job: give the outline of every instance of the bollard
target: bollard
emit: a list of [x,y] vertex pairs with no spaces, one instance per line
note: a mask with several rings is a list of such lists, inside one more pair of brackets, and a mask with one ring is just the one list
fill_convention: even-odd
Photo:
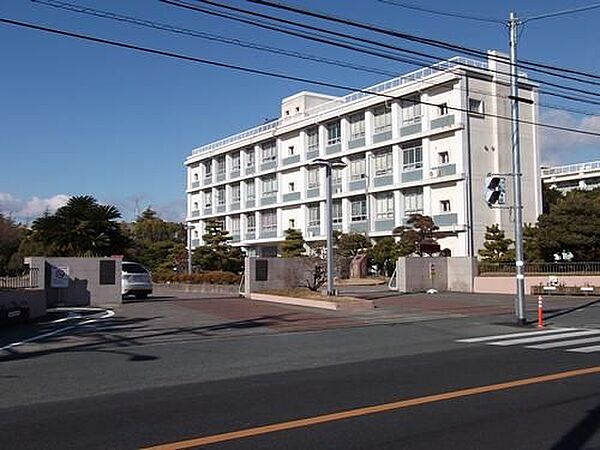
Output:
[[543,300],[541,294],[538,298],[538,322],[537,326],[538,328],[542,328],[543,326]]

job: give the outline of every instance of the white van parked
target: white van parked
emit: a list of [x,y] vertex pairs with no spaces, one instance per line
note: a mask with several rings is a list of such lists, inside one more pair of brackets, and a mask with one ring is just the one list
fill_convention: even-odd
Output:
[[133,295],[139,299],[145,298],[150,294],[152,294],[153,285],[150,271],[140,264],[133,262],[122,262],[122,297],[129,295]]

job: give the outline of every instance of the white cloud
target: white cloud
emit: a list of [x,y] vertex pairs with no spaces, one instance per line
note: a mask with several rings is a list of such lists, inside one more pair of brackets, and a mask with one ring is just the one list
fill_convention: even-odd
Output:
[[52,213],[66,204],[71,196],[63,194],[58,194],[48,198],[40,198],[35,196],[27,200],[20,199],[8,193],[0,192],[0,212],[5,215],[11,216],[17,220],[28,222],[42,215],[47,211]]
[[[598,148],[597,154],[600,155],[600,137],[542,127],[540,126],[542,163],[549,165],[564,164],[580,161],[586,158],[590,153],[589,149]],[[548,124],[569,128],[587,130],[600,133],[600,115],[582,117],[565,111],[553,110],[545,110],[541,115],[541,123]]]

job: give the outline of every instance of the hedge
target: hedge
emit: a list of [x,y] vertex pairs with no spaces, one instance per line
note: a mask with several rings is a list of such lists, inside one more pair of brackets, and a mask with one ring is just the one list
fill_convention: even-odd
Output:
[[153,281],[159,283],[164,283],[168,282],[175,283],[182,283],[201,284],[201,283],[226,285],[235,284],[239,284],[241,277],[240,275],[229,272],[219,271],[207,271],[203,272],[188,274],[180,274],[169,272],[153,272]]

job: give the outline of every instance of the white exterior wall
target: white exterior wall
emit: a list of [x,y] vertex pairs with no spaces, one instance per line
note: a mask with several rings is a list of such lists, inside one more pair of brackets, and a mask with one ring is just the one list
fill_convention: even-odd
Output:
[[[350,168],[345,169],[342,176],[342,193],[334,193],[334,199],[342,200],[343,214],[342,230],[368,232],[371,237],[390,235],[393,228],[404,222],[404,192],[408,189],[423,189],[423,214],[432,216],[442,231],[450,235],[440,240],[440,245],[451,250],[453,256],[476,255],[482,243],[485,226],[497,223],[510,235],[513,227],[507,210],[489,209],[484,200],[484,182],[488,173],[510,173],[512,169],[510,121],[491,116],[495,115],[510,116],[510,105],[505,97],[508,93],[508,85],[497,83],[488,71],[462,66],[444,73],[427,74],[387,90],[386,94],[399,98],[421,92],[421,130],[404,131],[400,101],[387,99],[392,111],[392,134],[382,139],[373,135],[373,109],[386,101],[378,96],[358,96],[356,100],[345,102],[316,94],[301,93],[283,100],[282,112],[291,111],[274,128],[270,124],[207,146],[193,154],[185,161],[188,168],[188,223],[193,226],[210,217],[228,217],[241,214],[241,246],[250,247],[258,245],[275,246],[284,239],[283,233],[292,217],[296,226],[308,238],[308,205],[318,202],[321,210],[320,239],[325,230],[324,173],[322,169],[319,193],[308,192],[306,163],[309,157],[306,130],[313,128],[319,129],[319,157],[347,161],[356,156],[367,157],[368,184],[365,188],[350,180]],[[540,201],[538,165],[537,130],[532,126],[521,126],[521,134],[525,222],[534,221],[539,212]],[[217,211],[215,198],[211,214],[205,214],[202,192],[241,181],[242,199],[239,210],[231,211],[229,198],[224,212]],[[202,164],[222,154],[242,151],[241,176],[217,181],[214,163],[212,179],[205,183]],[[403,171],[403,146],[419,140],[423,149],[421,171]],[[374,177],[374,162],[372,155],[385,148],[392,148],[393,171],[387,179]],[[390,191],[394,194],[394,219],[382,221],[376,220],[376,193]],[[357,112],[363,112],[365,117],[365,145],[349,145],[350,130],[347,118]],[[350,198],[368,194],[368,221],[363,224],[351,222]],[[262,210],[277,210],[277,236],[259,237]],[[261,203],[262,178],[274,174],[278,177],[277,199]],[[336,120],[340,120],[342,140],[339,148],[327,148],[327,133],[325,125]],[[277,143],[277,159],[274,164],[262,167],[261,144],[274,139]],[[245,240],[246,215],[256,215],[256,239]],[[468,98],[482,100],[484,107],[483,114],[467,114]],[[247,205],[246,182],[253,179],[256,186],[255,203]],[[525,120],[535,119],[535,106],[521,104],[521,117]],[[247,172],[247,148],[255,148],[255,165],[253,172]],[[290,182],[294,182],[299,198],[287,196]],[[450,200],[451,211],[440,211],[440,200]],[[449,153],[448,164],[441,164],[439,154],[442,150]],[[508,203],[512,202],[512,181],[507,178]],[[448,104],[447,113],[440,116],[438,104]],[[522,96],[535,94],[530,85],[528,91],[522,90]],[[470,250],[469,237],[472,231],[474,244]],[[301,108],[302,114],[294,114],[296,106]],[[289,152],[289,146],[294,146],[293,156]]]

